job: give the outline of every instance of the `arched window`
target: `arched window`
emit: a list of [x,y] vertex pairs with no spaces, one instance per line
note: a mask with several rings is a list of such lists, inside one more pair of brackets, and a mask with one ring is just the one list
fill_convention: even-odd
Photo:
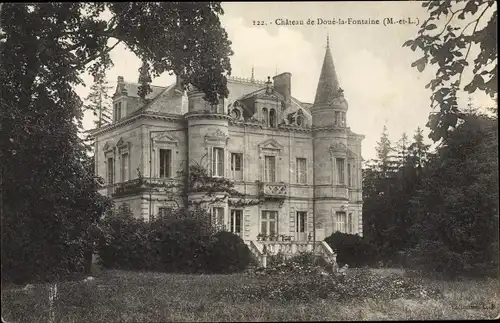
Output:
[[269,119],[268,112],[267,108],[263,108],[262,111],[264,123],[267,126],[269,126]]
[[303,124],[303,119],[300,115],[299,117],[298,115],[297,120],[296,122],[298,126],[302,126]]
[[275,109],[270,109],[269,116],[269,124],[270,122],[269,126],[272,127],[276,127],[276,114]]

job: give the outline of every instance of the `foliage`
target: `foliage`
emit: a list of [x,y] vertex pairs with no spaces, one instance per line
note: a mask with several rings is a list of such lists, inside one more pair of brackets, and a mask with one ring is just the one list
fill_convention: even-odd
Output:
[[87,161],[87,146],[78,136],[82,118],[82,102],[73,89],[78,85],[82,85],[81,74],[88,71],[95,79],[101,77],[111,65],[110,52],[119,44],[125,45],[147,64],[149,72],[156,76],[166,71],[173,71],[182,77],[186,85],[191,84],[205,93],[207,100],[216,103],[220,96],[227,96],[226,76],[230,73],[230,43],[218,17],[222,12],[220,3],[211,2],[193,3],[128,2],[122,3],[55,3],[2,3],[0,39],[0,82],[2,86],[0,98],[0,114],[3,137],[0,151],[2,163],[2,276],[7,279],[28,280],[46,277],[55,277],[82,267],[84,250],[91,244],[89,227],[94,226],[109,203],[97,193],[97,182]]
[[125,205],[120,205],[118,209],[114,212],[110,212],[102,222],[104,234],[98,246],[98,252],[100,261],[103,266],[107,268],[138,269],[151,268],[154,264],[154,259],[147,259],[152,250],[148,240],[149,224],[142,219],[135,219],[130,209]]
[[472,273],[483,274],[496,271],[499,265],[498,257],[498,119],[478,114],[469,114],[464,116],[464,121],[450,135],[437,152],[437,158],[428,166],[418,192],[411,201],[414,218],[412,229],[413,235],[418,235],[418,240],[412,251],[415,264],[425,269],[447,274],[452,277],[460,273]]
[[[172,188],[176,188],[183,192],[185,199],[184,204],[195,209],[200,208],[202,204],[209,203],[213,204],[218,202],[227,201],[230,206],[241,207],[260,204],[264,200],[260,198],[256,199],[248,199],[245,195],[234,188],[235,184],[233,180],[222,177],[213,177],[209,175],[207,168],[201,164],[193,161],[189,166],[187,171],[180,171],[177,176],[183,180],[179,183],[163,185],[167,189]],[[202,198],[194,201],[187,199],[190,193],[203,193]]]
[[395,274],[383,277],[366,270],[356,270],[347,274],[335,273],[329,274],[323,271],[308,271],[304,272],[283,270],[271,276],[260,276],[261,283],[253,286],[237,286],[237,288],[227,288],[219,297],[229,294],[236,301],[253,301],[262,300],[280,302],[310,302],[316,299],[325,299],[339,301],[348,301],[356,299],[364,299],[372,297],[393,299],[400,298],[418,298],[441,297],[440,292],[436,288],[424,286],[418,280],[399,276]]
[[151,222],[146,222],[141,219],[135,219],[128,208],[121,206],[114,214],[110,214],[104,221],[105,233],[99,245],[99,256],[104,267],[118,269],[149,270],[168,272],[200,272],[229,273],[243,271],[248,265],[251,258],[250,251],[240,237],[228,232],[217,232],[210,222],[210,215],[200,210],[173,210],[171,214],[155,218]]
[[92,111],[94,116],[98,118],[94,122],[95,128],[100,128],[105,125],[111,123],[112,119],[111,103],[111,99],[108,93],[112,86],[110,86],[108,81],[105,78],[105,74],[102,72],[98,72],[94,78],[94,82],[90,88],[90,92],[85,100],[86,102],[83,107],[84,111]]
[[[447,1],[424,1],[421,6],[428,9],[429,16],[422,24],[416,38],[407,41],[402,45],[409,47],[414,51],[418,48],[423,52],[424,56],[412,63],[412,67],[416,67],[421,73],[428,64],[437,66],[437,71],[434,78],[425,87],[432,89],[431,102],[431,108],[440,107],[439,111],[430,116],[428,125],[432,131],[430,136],[435,142],[448,136],[450,127],[455,127],[462,116],[458,108],[457,97],[462,90],[472,94],[478,89],[494,98],[498,93],[497,82],[497,10],[495,1],[474,0],[460,1],[445,0]],[[464,71],[469,71],[471,49],[474,45],[478,52],[473,61],[473,79],[465,85],[461,82]],[[447,20],[442,29],[437,27],[438,23],[442,19]]]
[[240,237],[230,232],[222,231],[215,234],[208,250],[207,255],[207,266],[211,272],[228,273],[240,272],[246,269],[250,262],[252,255],[248,247]]
[[[97,129],[101,127],[111,123],[112,115],[110,108],[112,104],[108,92],[111,88],[105,78],[105,73],[99,71],[94,78],[94,82],[90,88],[90,92],[85,101],[86,101],[83,107],[83,111],[91,111],[96,118],[98,119],[94,121],[94,125]],[[87,134],[86,139],[88,145],[88,149],[92,152],[95,144],[95,139],[89,134]]]
[[324,239],[334,251],[336,250],[338,267],[342,267],[346,264],[353,268],[373,265],[377,259],[377,255],[376,251],[366,239],[356,235],[348,234],[337,232]]

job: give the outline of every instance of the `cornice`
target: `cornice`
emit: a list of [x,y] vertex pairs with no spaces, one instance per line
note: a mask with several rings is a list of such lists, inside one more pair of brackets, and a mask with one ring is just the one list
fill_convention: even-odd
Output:
[[148,119],[161,120],[173,122],[179,122],[179,121],[183,122],[184,120],[183,116],[181,115],[166,114],[157,112],[144,112],[139,114],[131,116],[130,118],[126,118],[119,121],[106,126],[105,127],[93,129],[88,132],[94,135],[99,135],[113,130],[130,124],[138,120],[143,119]]
[[201,111],[199,112],[190,112],[186,113],[183,117],[188,120],[191,119],[211,119],[224,120],[228,120],[228,121],[232,120],[231,116],[221,113],[214,113],[207,111]]

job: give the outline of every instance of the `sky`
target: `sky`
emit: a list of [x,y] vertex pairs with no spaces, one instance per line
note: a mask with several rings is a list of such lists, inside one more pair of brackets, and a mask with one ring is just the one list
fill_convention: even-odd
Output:
[[[418,29],[418,24],[392,25],[384,26],[384,18],[419,20],[420,25],[428,15],[419,1],[383,2],[347,2],[237,2],[223,3],[224,14],[221,21],[228,34],[234,54],[231,58],[232,76],[250,78],[253,66],[256,79],[264,80],[279,73],[288,72],[292,73],[291,86],[292,96],[304,102],[313,102],[325,51],[326,39],[329,34],[331,50],[339,81],[349,105],[347,116],[348,126],[356,133],[365,135],[362,145],[362,155],[365,160],[376,158],[375,147],[385,124],[393,144],[398,141],[404,131],[411,138],[419,125],[423,129],[427,139],[428,130],[425,126],[430,112],[430,91],[424,87],[433,77],[435,70],[427,68],[421,73],[410,65],[422,55],[418,52],[414,52],[402,45],[406,40],[416,37]],[[117,77],[122,76],[128,81],[137,81],[140,62],[133,53],[118,45],[110,54],[115,66],[107,72],[107,78],[111,85],[116,86]],[[318,17],[322,20],[358,20],[363,19],[380,20],[380,25],[368,24],[318,25]],[[167,86],[176,80],[166,73],[152,80],[154,85]],[[475,93],[473,101],[476,106],[492,106],[492,101],[485,95]],[[82,75],[87,87],[80,86],[75,90],[84,99],[93,80],[89,75]],[[83,122],[85,130],[93,128],[93,115],[86,112]],[[303,21],[305,25],[276,25],[284,20]],[[465,94],[459,98],[463,107],[467,104],[469,97]],[[308,18],[314,21],[316,25],[307,25]],[[465,82],[470,75],[464,75]]]

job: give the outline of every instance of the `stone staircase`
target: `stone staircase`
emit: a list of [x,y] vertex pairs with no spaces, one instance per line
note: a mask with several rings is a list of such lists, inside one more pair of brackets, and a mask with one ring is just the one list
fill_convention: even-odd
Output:
[[336,258],[336,254],[325,241],[310,242],[302,241],[259,241],[249,240],[244,242],[246,243],[252,253],[254,258],[248,268],[251,270],[257,267],[267,267],[267,257],[270,255],[282,254],[286,257],[291,257],[298,255],[302,252],[311,252],[315,255],[322,258],[328,264],[332,265],[333,267],[337,267]]

